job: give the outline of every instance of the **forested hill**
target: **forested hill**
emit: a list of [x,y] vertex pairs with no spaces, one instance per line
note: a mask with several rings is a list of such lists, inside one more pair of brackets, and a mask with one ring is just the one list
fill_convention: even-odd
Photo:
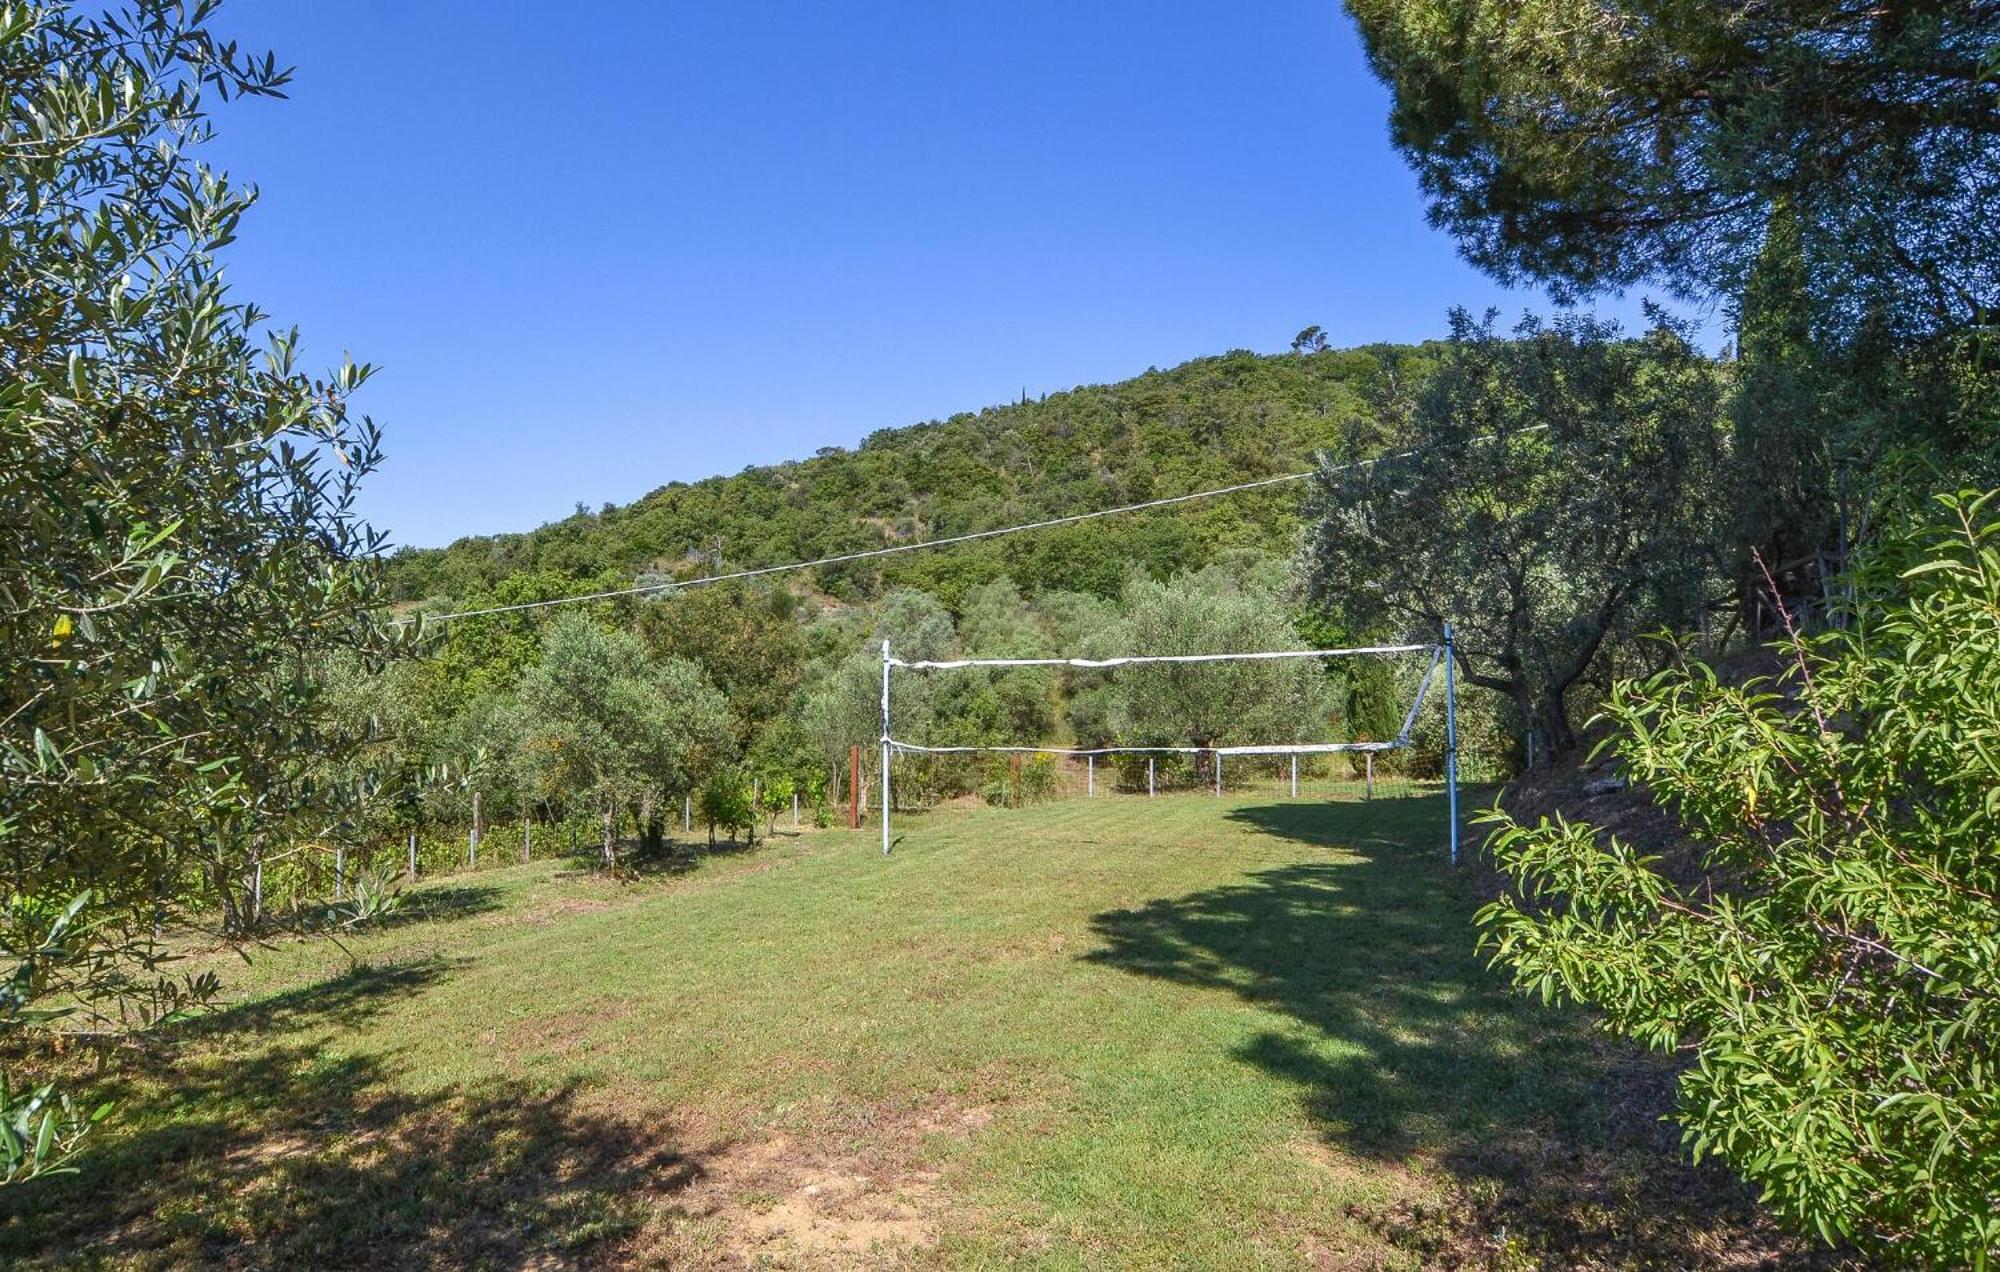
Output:
[[[1322,447],[1370,453],[1383,444],[1370,403],[1421,378],[1432,355],[1423,347],[1378,346],[1269,355],[1237,351],[1129,379],[873,433],[853,452],[832,446],[807,459],[661,488],[631,504],[578,514],[527,533],[465,538],[444,549],[404,550],[389,563],[393,595],[400,600],[539,599],[580,582],[615,584],[642,577],[694,577],[723,569],[755,567],[949,535],[1241,482],[1301,468]],[[890,583],[920,587],[955,605],[965,589],[1005,572],[1029,593],[1058,588],[1112,595],[1135,562],[1158,574],[1199,566],[1220,548],[1252,545],[1289,551],[1296,526],[1297,488],[1280,487],[1210,502],[927,553],[915,553],[820,571],[816,585],[828,594],[859,599]]]

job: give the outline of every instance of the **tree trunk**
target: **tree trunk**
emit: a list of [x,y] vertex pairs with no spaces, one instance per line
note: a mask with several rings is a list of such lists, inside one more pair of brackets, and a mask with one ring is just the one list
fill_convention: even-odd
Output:
[[657,797],[650,794],[637,801],[634,808],[634,820],[639,829],[641,850],[649,854],[657,854],[663,850],[665,839],[665,822],[659,810]]

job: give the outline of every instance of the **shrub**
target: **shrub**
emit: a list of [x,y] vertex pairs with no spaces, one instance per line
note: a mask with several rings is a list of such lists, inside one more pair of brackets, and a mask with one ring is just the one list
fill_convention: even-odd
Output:
[[1699,664],[1616,687],[1605,714],[1618,729],[1613,744],[1632,774],[1678,814],[1702,851],[1706,877],[1680,883],[1617,838],[1562,819],[1529,827],[1502,820],[1493,851],[1522,891],[1481,911],[1482,940],[1522,988],[1598,1006],[1615,1032],[1694,1055],[1680,1086],[1678,1115],[1695,1155],[1717,1154],[1762,1188],[1771,1205],[1829,1240],[1850,1240],[1891,1261],[1982,1266],[2000,1246],[2000,759],[2000,495],[1945,497],[1937,520],[1891,536],[1857,577],[1848,628],[1783,646],[1790,667],[1778,680],[1733,687]]
[[755,815],[749,785],[737,772],[725,772],[711,777],[703,784],[697,797],[697,812],[707,824],[709,842],[713,845],[717,828],[727,831],[732,843],[740,830],[754,833]]

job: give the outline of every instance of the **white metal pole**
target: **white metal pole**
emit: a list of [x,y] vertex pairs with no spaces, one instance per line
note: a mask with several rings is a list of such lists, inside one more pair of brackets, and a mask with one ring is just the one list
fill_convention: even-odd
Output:
[[411,830],[408,837],[408,872],[411,878],[416,879],[418,871],[417,831]]
[[344,856],[344,847],[337,844],[335,854],[335,864],[334,895],[336,901],[344,899],[345,883]]
[[1290,757],[1290,796],[1295,800],[1298,796],[1298,756],[1295,754]]
[[792,796],[792,818],[795,831],[800,828],[800,795],[795,791]]
[[1214,789],[1216,796],[1220,797],[1223,793],[1223,755],[1217,750],[1213,755],[1214,771]]
[[1087,796],[1094,796],[1094,756],[1087,756]]
[[1448,799],[1450,857],[1452,865],[1457,866],[1460,857],[1458,803],[1458,760],[1455,715],[1455,641],[1453,624],[1447,622],[1444,626],[1446,684],[1446,775]]
[[882,850],[884,855],[889,855],[891,842],[890,807],[891,800],[890,781],[891,742],[890,727],[890,686],[891,662],[890,643],[885,639],[882,645],[881,735],[880,753],[881,773],[880,789]]
[[1148,794],[1150,798],[1156,795],[1156,780],[1155,757],[1148,756]]
[[691,820],[692,798],[690,793],[684,796],[684,833],[691,833]]

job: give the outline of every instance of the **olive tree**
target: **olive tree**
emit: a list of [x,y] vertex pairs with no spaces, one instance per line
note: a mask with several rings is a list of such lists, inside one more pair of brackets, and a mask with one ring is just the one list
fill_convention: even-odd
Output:
[[[1327,732],[1334,709],[1325,671],[1309,659],[1155,664],[1119,667],[1110,685],[1113,726],[1124,745],[1216,747],[1222,745],[1314,741]],[[1095,643],[1101,651],[1122,654],[1210,654],[1295,649],[1304,645],[1281,598],[1283,572],[1268,560],[1236,553],[1201,571],[1161,582],[1140,576],[1127,582],[1122,618]],[[1209,756],[1196,759],[1198,778],[1208,774]]]
[[1529,826],[1503,819],[1492,850],[1520,890],[1481,911],[1483,942],[1523,989],[1595,1005],[1616,1032],[1693,1057],[1681,1083],[1678,1116],[1696,1154],[1720,1156],[1762,1188],[1773,1206],[1831,1240],[1851,1240],[1886,1260],[1924,1266],[1987,1266],[2000,1249],[2000,859],[2000,505],[2000,494],[1944,498],[1934,521],[1889,537],[1854,581],[1859,597],[1848,628],[1784,645],[1785,671],[1775,680],[1732,685],[1698,662],[1618,687],[1607,706],[1617,756],[1634,777],[1680,816],[1705,868],[1691,878],[1586,824],[1553,819]]
[[[693,791],[706,771],[733,758],[732,719],[727,703],[700,668],[680,658],[649,660],[639,639],[624,631],[604,629],[584,615],[564,614],[551,621],[542,636],[540,660],[521,676],[514,744],[527,790],[544,800],[582,799],[612,820],[621,808],[632,815],[644,846],[656,850],[664,841],[668,809],[676,799]],[[616,865],[615,841],[607,846],[607,865]]]
[[373,624],[380,539],[353,511],[357,484],[379,461],[378,431],[346,408],[369,369],[349,363],[319,377],[299,369],[296,338],[228,289],[219,260],[254,196],[198,163],[213,98],[278,95],[287,77],[268,57],[248,57],[208,27],[216,4],[134,0],[108,8],[22,2],[0,8],[0,791],[0,943],[17,955],[47,947],[48,928],[75,897],[89,897],[56,957],[32,958],[31,992],[64,992],[104,1030],[155,1021],[205,984],[166,975],[154,934],[180,923],[241,935],[255,922],[258,864],[340,833],[346,793],[321,780],[320,759],[343,743],[326,727],[320,654],[343,646],[375,658],[389,642]]
[[1366,467],[1326,462],[1307,500],[1306,576],[1311,596],[1355,631],[1397,630],[1431,641],[1447,620],[1456,624],[1458,668],[1469,683],[1500,692],[1559,755],[1575,746],[1572,692],[1588,678],[1605,679],[1611,653],[1631,638],[1664,626],[1695,627],[1719,581],[1728,522],[1721,509],[1728,442],[1719,369],[1665,321],[1638,339],[1621,338],[1615,325],[1575,315],[1546,324],[1528,317],[1507,335],[1459,310],[1439,366],[1412,399],[1387,400],[1383,409],[1403,433],[1407,453]]

